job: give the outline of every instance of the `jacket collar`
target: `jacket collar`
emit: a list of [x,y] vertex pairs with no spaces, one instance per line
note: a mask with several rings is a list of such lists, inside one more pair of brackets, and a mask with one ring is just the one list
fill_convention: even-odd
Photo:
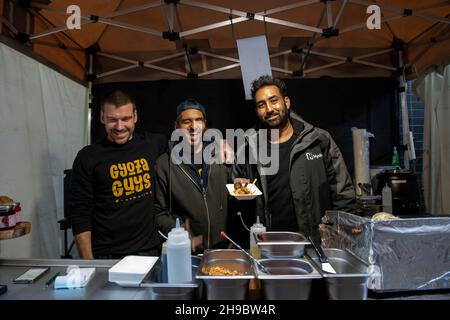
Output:
[[[307,147],[318,138],[319,134],[313,125],[309,123],[302,118],[297,114],[294,111],[290,110],[289,115],[290,120],[294,128],[294,131],[297,136],[297,138],[294,143],[297,150],[297,145],[299,145],[301,150]],[[257,139],[259,129],[261,129],[259,124],[254,127],[255,131],[248,138],[252,140]]]

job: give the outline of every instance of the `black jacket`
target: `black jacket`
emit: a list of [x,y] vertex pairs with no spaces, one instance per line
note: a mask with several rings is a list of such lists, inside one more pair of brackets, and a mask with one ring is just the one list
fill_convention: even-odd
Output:
[[175,226],[175,221],[176,217],[180,217],[182,222],[189,217],[191,229],[190,231],[194,236],[203,235],[203,248],[199,248],[198,252],[208,248],[224,248],[228,245],[227,241],[220,236],[220,231],[226,231],[228,219],[227,204],[228,196],[226,185],[228,179],[227,168],[222,164],[213,164],[207,166],[208,183],[205,190],[197,184],[193,170],[184,163],[177,165],[170,161],[170,151],[160,156],[157,160],[155,169],[156,173],[155,197],[156,220],[159,229],[166,234]]
[[[290,118],[297,136],[290,153],[290,184],[299,232],[307,236],[311,236],[317,240],[320,237],[318,227],[326,210],[341,210],[353,213],[355,204],[355,194],[353,185],[340,150],[329,133],[306,122],[295,113],[290,110]],[[233,179],[239,177],[253,179],[258,178],[257,186],[262,189],[263,195],[256,198],[255,211],[263,220],[268,230],[271,230],[271,215],[268,211],[266,206],[268,194],[266,176],[261,174],[262,164],[258,161],[257,165],[241,164],[234,164],[232,174]],[[253,143],[257,140],[259,134],[255,133],[247,138],[246,147],[237,152],[243,152]]]

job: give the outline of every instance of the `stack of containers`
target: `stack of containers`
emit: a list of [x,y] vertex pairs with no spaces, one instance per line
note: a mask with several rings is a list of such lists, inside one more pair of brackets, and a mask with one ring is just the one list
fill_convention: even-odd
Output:
[[305,246],[311,243],[304,236],[298,233],[290,232],[264,232],[257,235],[257,244],[261,251],[262,259],[258,260],[266,269],[270,274],[265,273],[256,264],[257,277],[261,282],[261,287],[263,298],[267,300],[307,300],[310,295],[312,280],[321,278],[321,276],[312,263],[304,258]]

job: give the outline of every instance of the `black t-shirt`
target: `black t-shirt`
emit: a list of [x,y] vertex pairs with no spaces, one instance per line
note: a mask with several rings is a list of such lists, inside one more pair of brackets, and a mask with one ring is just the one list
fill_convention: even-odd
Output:
[[88,230],[92,232],[92,247],[94,255],[125,254],[133,254],[152,249],[159,245],[155,220],[153,187],[154,181],[154,165],[158,156],[165,151],[167,140],[163,135],[150,134],[142,135],[136,134],[131,140],[122,145],[115,144],[106,139],[82,149],[78,154],[73,165],[70,193],[70,214],[74,235]]
[[[204,147],[199,153],[191,154],[188,157],[184,158],[186,160],[186,164],[190,169],[192,174],[191,176],[196,182],[199,187],[199,188],[204,189],[206,190],[208,181],[207,177],[208,167],[203,157],[203,153]],[[201,159],[201,163],[196,163],[196,159]]]
[[298,227],[295,212],[293,200],[289,180],[289,172],[290,152],[297,135],[293,134],[291,138],[287,141],[279,144],[279,169],[276,175],[267,175],[268,193],[268,208],[271,219],[270,231],[298,231]]

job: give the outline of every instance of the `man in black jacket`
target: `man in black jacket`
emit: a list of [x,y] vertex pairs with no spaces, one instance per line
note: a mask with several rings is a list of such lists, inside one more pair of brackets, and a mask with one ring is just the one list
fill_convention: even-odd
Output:
[[[178,105],[176,112],[175,129],[182,129],[178,131],[183,140],[177,144],[170,142],[168,152],[160,156],[156,163],[156,172],[155,203],[158,228],[167,234],[175,225],[175,220],[178,216],[190,233],[193,252],[201,252],[205,249],[212,248],[224,248],[228,244],[220,236],[220,232],[226,230],[227,222],[227,195],[226,185],[228,177],[227,170],[223,163],[212,163],[208,161],[209,157],[205,151],[207,144],[203,140],[206,127],[206,112],[204,106],[192,99],[188,99]],[[184,144],[184,149],[179,147]]]
[[[299,232],[307,236],[312,236],[316,241],[320,237],[318,227],[325,210],[343,210],[349,212],[354,211],[355,199],[354,188],[342,155],[329,133],[306,122],[299,116],[290,110],[291,102],[287,94],[286,86],[283,81],[267,76],[263,76],[252,83],[252,94],[256,107],[256,112],[260,122],[257,129],[266,129],[270,132],[277,128],[279,135],[275,139],[266,142],[269,150],[271,146],[276,146],[275,150],[279,151],[278,157],[271,158],[278,161],[278,171],[267,174],[267,165],[263,165],[258,158],[256,165],[237,163],[233,168],[232,176],[235,182],[247,182],[258,177],[258,184],[264,195],[256,198],[255,210],[265,224],[268,230],[277,231],[290,231]],[[247,139],[246,148],[242,148],[242,152],[254,144],[260,135],[256,132]]]
[[105,126],[107,137],[98,142],[83,148],[77,155],[73,165],[70,192],[70,213],[73,232],[80,257],[84,259],[116,259],[128,255],[158,255],[159,241],[155,220],[153,187],[154,181],[154,165],[158,156],[165,151],[166,137],[162,135],[152,134],[141,135],[134,132],[137,115],[135,103],[125,92],[115,91],[106,98],[101,108],[101,121]]

